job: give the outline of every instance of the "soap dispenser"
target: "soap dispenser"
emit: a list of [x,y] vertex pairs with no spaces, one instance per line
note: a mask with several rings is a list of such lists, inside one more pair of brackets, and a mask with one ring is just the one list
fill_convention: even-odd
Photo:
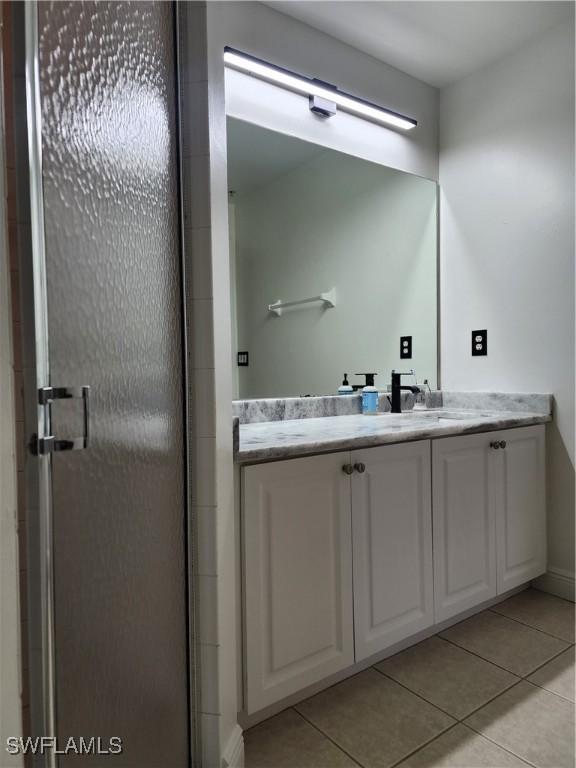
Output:
[[375,415],[378,411],[378,391],[374,384],[374,377],[378,374],[373,373],[356,374],[358,375],[364,375],[366,379],[366,384],[362,390],[362,415]]
[[349,384],[348,379],[348,374],[344,372],[344,378],[341,385],[338,389],[338,395],[347,395],[354,394],[353,387]]

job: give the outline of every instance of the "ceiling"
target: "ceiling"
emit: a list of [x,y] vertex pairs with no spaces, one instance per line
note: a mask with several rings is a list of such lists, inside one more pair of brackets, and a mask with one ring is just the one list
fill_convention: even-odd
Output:
[[276,178],[307,162],[324,151],[322,147],[263,128],[259,126],[228,117],[227,122],[228,157],[228,189],[237,193],[244,194],[270,183]]
[[573,3],[569,1],[512,0],[507,2],[496,0],[458,0],[454,1],[420,0],[326,1],[279,0],[264,3],[276,10],[293,17],[344,42],[433,86],[442,87],[505,55],[546,30],[571,18]]

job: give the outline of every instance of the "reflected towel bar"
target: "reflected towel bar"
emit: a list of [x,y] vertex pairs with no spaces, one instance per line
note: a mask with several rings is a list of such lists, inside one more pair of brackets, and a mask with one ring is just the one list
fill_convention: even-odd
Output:
[[278,316],[282,316],[282,310],[286,308],[299,306],[316,302],[323,302],[326,309],[336,307],[336,302],[335,289],[331,289],[331,290],[312,297],[300,300],[285,302],[279,300],[273,303],[268,305],[268,310],[272,313]]

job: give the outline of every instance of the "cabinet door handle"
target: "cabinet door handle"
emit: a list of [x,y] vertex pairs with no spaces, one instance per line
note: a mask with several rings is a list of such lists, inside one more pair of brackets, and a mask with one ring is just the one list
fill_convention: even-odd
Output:
[[490,443],[490,447],[493,449],[498,449],[501,447],[501,443],[498,441],[494,441]]
[[354,472],[354,467],[350,464],[346,464],[342,466],[342,470],[345,474],[350,475]]
[[366,468],[364,463],[359,462],[354,464],[354,469],[359,473],[364,473]]
[[500,441],[500,448],[505,449],[506,447],[506,441]]

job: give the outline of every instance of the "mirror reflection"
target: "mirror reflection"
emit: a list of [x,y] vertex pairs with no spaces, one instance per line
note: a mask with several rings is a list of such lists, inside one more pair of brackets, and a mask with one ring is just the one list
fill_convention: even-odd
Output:
[[228,117],[228,169],[235,392],[236,399],[336,394],[346,372],[351,386],[365,384],[364,372],[376,373],[375,386],[386,391],[392,370],[414,370],[420,385],[426,378],[433,390],[437,383],[437,188],[434,182]]

